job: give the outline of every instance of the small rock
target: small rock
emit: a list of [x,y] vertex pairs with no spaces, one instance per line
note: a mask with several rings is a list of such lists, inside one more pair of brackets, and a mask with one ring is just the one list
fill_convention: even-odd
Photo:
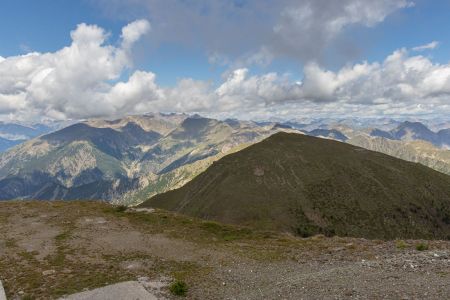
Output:
[[333,248],[332,251],[337,252],[345,250],[345,248],[343,247],[335,247],[337,248]]
[[138,281],[141,282],[148,282],[150,280],[149,277],[143,276],[139,277],[138,276]]
[[133,208],[132,211],[138,212],[153,213],[155,212],[155,209],[153,208]]
[[56,271],[54,270],[46,270],[42,272],[42,275],[46,276],[51,275],[56,273]]
[[260,166],[256,166],[258,167],[255,167],[254,171],[254,175],[259,177],[264,176],[265,172],[263,168]]
[[226,286],[226,282],[222,282],[222,285],[225,286]]

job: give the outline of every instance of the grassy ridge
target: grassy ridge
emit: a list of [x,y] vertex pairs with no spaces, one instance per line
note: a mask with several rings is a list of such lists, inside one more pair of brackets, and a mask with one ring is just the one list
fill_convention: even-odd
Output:
[[279,133],[261,142],[235,154],[224,157],[182,188],[154,197],[142,205],[167,209],[199,217],[228,223],[248,225],[263,229],[274,229],[293,232],[304,237],[321,232],[328,235],[355,236],[371,238],[450,238],[450,177],[426,167],[339,142],[295,134]]

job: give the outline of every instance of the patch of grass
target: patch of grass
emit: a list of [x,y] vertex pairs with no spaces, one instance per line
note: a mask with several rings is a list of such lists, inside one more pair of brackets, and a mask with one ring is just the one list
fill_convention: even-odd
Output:
[[127,206],[123,205],[119,205],[115,207],[115,211],[121,213],[121,212],[125,212],[127,210]]
[[25,259],[30,260],[34,259],[34,253],[32,252],[22,251],[24,252],[19,252],[18,255]]
[[5,247],[8,248],[13,248],[17,247],[16,241],[13,239],[7,239],[5,242]]
[[239,239],[240,238],[235,235],[231,234],[223,236],[223,240],[229,242],[227,241],[231,241]]
[[397,240],[395,246],[396,244],[396,248],[399,249],[406,249],[409,245],[403,240]]
[[296,235],[305,238],[311,237],[317,234],[317,232],[316,227],[306,224],[301,226],[296,227],[294,231]]
[[58,249],[57,254],[49,259],[48,260],[49,262],[52,266],[63,267],[65,264],[66,257],[64,252],[63,251]]
[[253,231],[247,228],[240,228],[222,224],[215,222],[209,221],[205,221],[200,223],[200,228],[208,232],[213,234],[217,238],[224,241],[232,241],[240,239],[248,238],[252,237]]
[[[143,228],[147,233],[163,233],[171,237],[184,239],[187,235],[191,239],[197,242],[204,242],[208,243],[215,242],[229,242],[237,240],[250,239],[258,239],[266,237],[271,237],[273,233],[254,231],[246,227],[222,224],[214,221],[205,221],[197,218],[193,218],[162,210],[157,210],[153,213],[137,212],[130,212],[123,215],[125,217],[135,225]],[[118,215],[114,208],[110,210],[104,210],[105,213],[110,213]]]
[[216,222],[208,221],[204,221],[201,226],[205,229],[209,231],[214,233],[218,232],[222,230],[222,225],[221,225]]
[[55,239],[56,242],[61,242],[70,238],[71,234],[71,232],[69,231],[65,231],[61,233],[56,236]]
[[170,292],[175,295],[180,296],[186,296],[188,290],[187,285],[184,281],[177,280],[171,284],[169,288]]
[[449,275],[450,273],[450,272],[441,271],[439,272],[435,273],[441,277],[445,277]]
[[429,245],[425,243],[420,243],[416,245],[416,250],[421,251],[425,251],[429,249]]

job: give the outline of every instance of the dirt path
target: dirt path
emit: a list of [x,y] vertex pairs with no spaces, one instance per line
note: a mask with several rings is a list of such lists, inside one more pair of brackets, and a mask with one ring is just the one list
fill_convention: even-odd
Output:
[[[228,226],[193,219],[164,212],[123,212],[106,204],[87,202],[9,202],[0,204],[0,276],[9,299],[52,299],[119,282],[145,280],[158,288],[154,291],[159,298],[176,299],[168,290],[168,285],[175,280],[185,281],[188,287],[187,299],[450,299],[450,242],[444,241],[372,241],[363,239],[314,237],[306,239],[300,239],[287,235],[265,232],[254,232],[248,229]],[[419,251],[415,248],[422,243],[427,250]]]

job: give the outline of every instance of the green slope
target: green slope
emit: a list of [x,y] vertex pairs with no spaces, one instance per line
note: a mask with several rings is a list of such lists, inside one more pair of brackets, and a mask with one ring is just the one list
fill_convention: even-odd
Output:
[[405,161],[379,153],[335,141],[294,134],[278,133],[261,142],[234,154],[229,155],[216,162],[203,173],[179,189],[155,196],[142,205],[167,209],[199,217],[231,223],[255,226],[260,228],[288,231],[305,236],[318,233],[377,238],[450,238],[450,177],[421,165]]

